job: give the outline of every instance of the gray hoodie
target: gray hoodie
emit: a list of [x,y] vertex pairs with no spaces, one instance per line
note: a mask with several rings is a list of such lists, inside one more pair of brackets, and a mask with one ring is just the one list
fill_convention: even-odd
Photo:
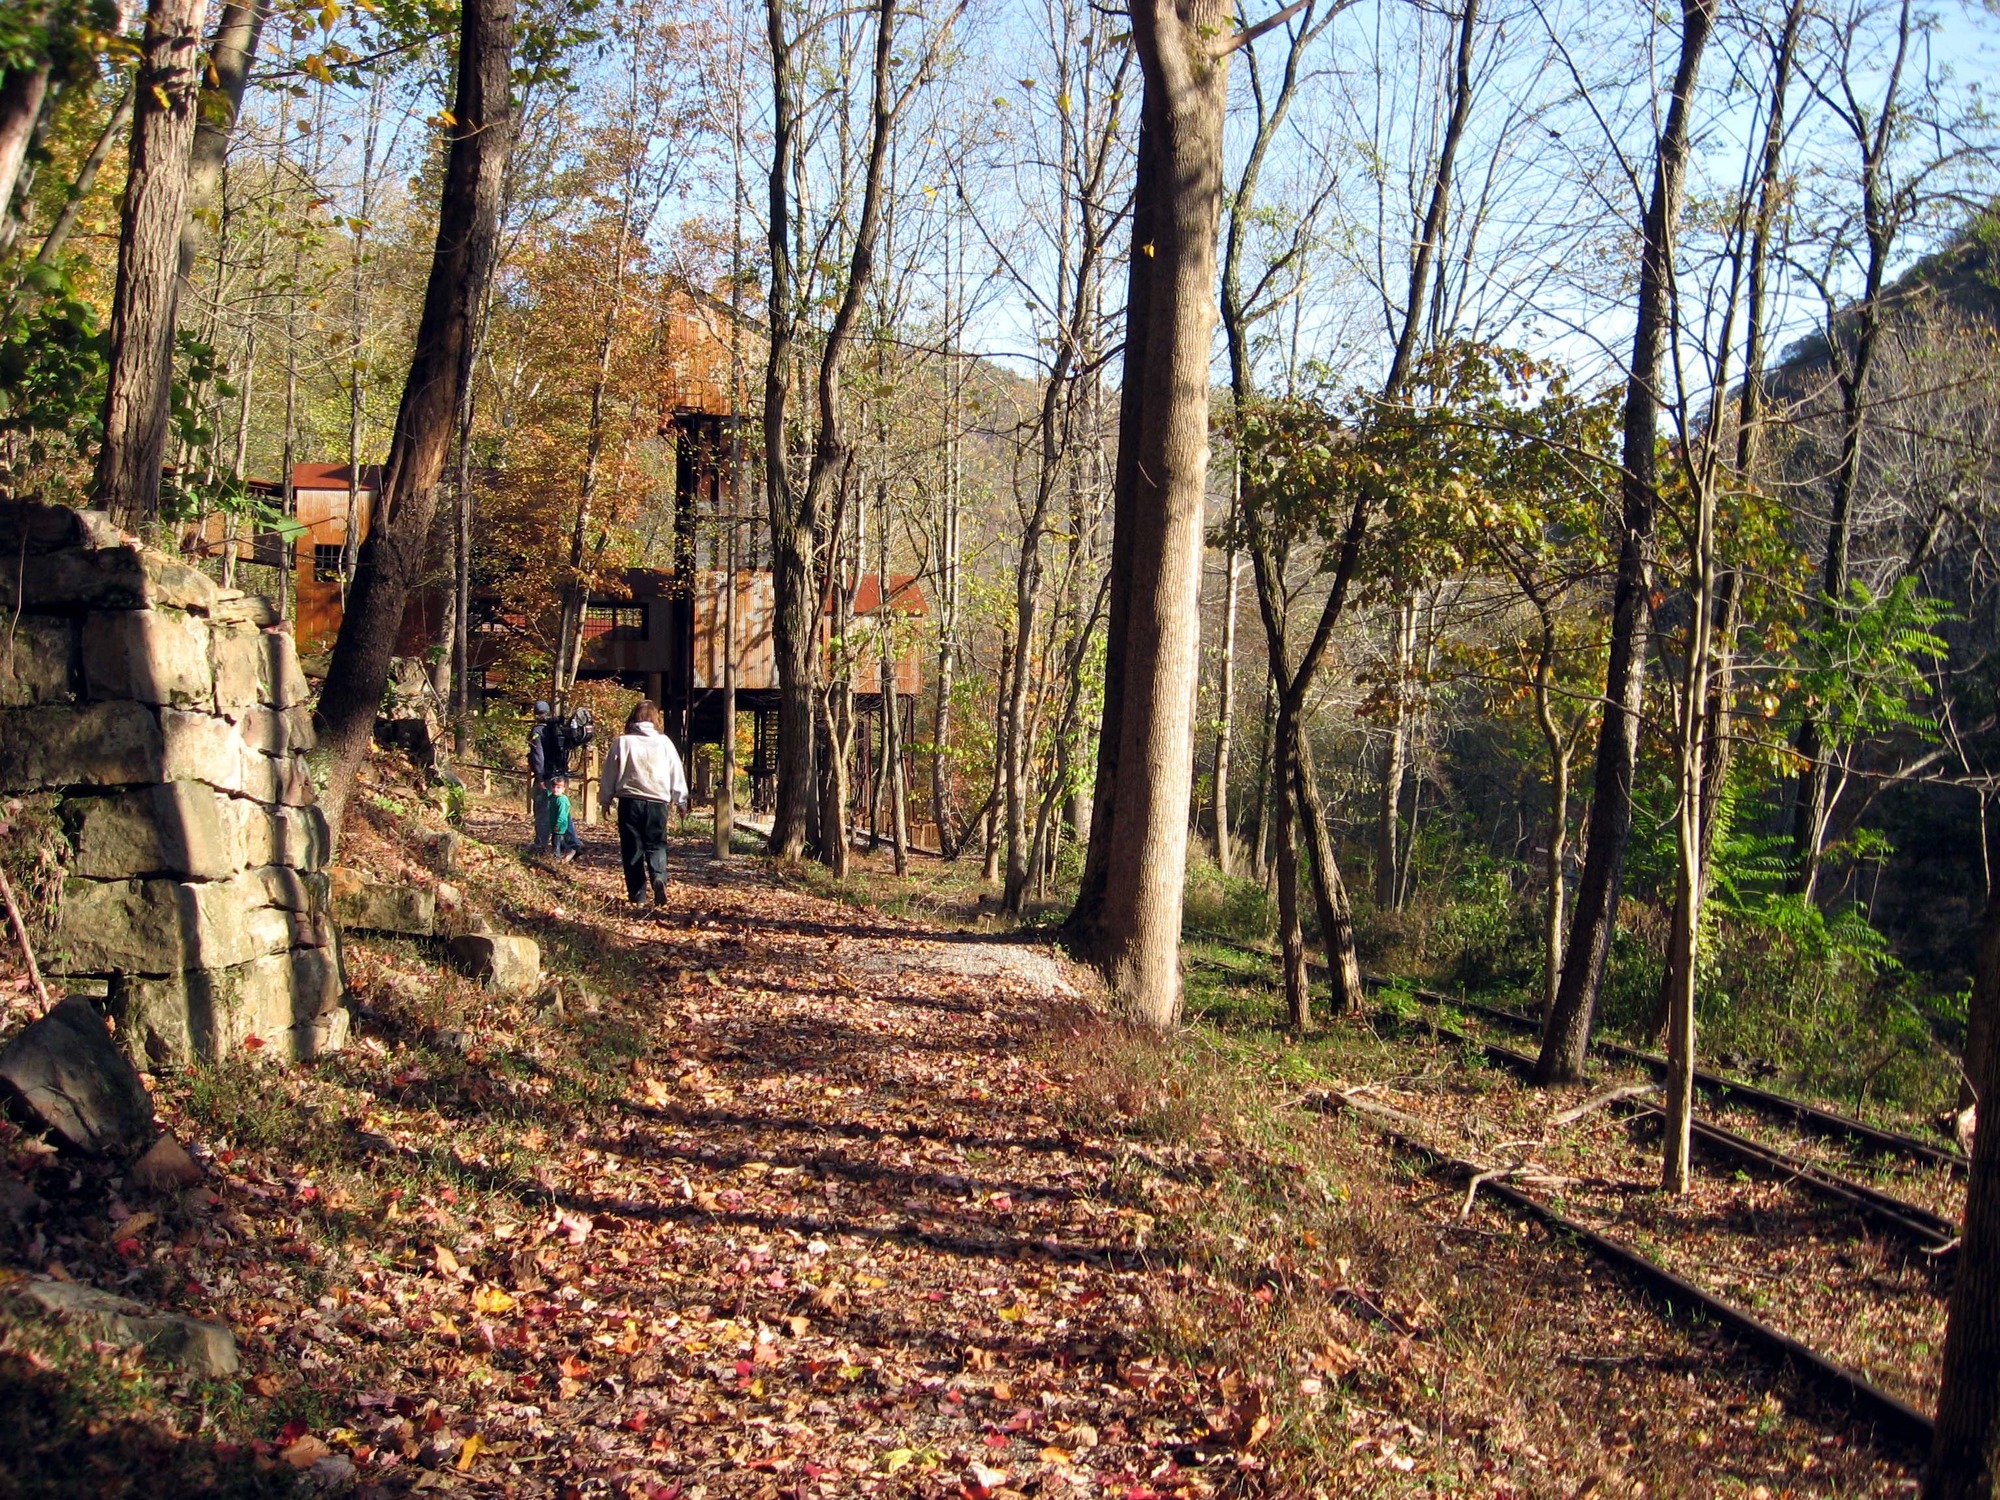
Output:
[[688,802],[688,785],[680,755],[671,739],[651,724],[641,723],[618,737],[611,746],[603,768],[600,798],[601,806],[608,810],[618,797],[645,799],[680,805]]

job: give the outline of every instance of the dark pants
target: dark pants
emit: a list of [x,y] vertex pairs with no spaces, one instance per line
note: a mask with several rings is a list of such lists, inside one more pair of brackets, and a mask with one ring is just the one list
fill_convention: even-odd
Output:
[[645,892],[649,877],[655,891],[664,890],[667,874],[666,845],[667,803],[649,799],[620,797],[618,801],[618,825],[621,855],[629,899],[638,900]]

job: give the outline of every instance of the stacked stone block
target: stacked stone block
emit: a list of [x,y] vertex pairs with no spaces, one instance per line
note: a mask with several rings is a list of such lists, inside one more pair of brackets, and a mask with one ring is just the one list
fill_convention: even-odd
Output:
[[306,687],[291,636],[268,601],[233,590],[123,535],[100,513],[8,501],[0,504],[0,607],[13,629],[0,635],[0,794],[23,799],[25,823],[46,826],[65,876],[46,968],[76,990],[98,993],[134,1058],[154,1067],[221,1055],[249,1045],[294,1059],[338,1048],[346,1034],[343,969],[326,874],[327,834],[304,759],[313,742]]

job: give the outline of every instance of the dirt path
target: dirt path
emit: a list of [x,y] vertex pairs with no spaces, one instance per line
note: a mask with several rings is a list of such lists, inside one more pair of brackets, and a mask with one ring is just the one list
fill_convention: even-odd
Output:
[[[560,1462],[569,1472],[728,1494],[868,1491],[892,1476],[996,1492],[1031,1481],[1045,1493],[1209,1487],[1184,1469],[1201,1415],[1158,1389],[1128,1340],[1149,1278],[1132,1217],[1121,1211],[1120,1148],[1079,1135],[1050,1113],[1051,1080],[1036,1056],[1050,1029],[1076,1019],[1076,993],[1047,951],[973,937],[931,938],[774,885],[748,860],[723,866],[680,846],[665,915],[626,909],[610,855],[588,856],[576,873],[580,920],[649,968],[656,984],[628,1017],[648,1033],[628,1101],[575,1136],[573,1182],[554,1193],[558,1211],[590,1217],[588,1293],[601,1326],[640,1328],[619,1394],[555,1370],[556,1399],[515,1428],[576,1428]],[[500,1436],[508,1418],[493,1411],[485,1424]]]

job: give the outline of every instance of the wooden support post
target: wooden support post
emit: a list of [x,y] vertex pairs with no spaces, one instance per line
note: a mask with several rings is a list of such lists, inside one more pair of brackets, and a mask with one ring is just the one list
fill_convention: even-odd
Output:
[[599,752],[596,743],[585,746],[583,773],[581,786],[582,822],[587,826],[594,826],[599,822],[597,788],[599,765]]

